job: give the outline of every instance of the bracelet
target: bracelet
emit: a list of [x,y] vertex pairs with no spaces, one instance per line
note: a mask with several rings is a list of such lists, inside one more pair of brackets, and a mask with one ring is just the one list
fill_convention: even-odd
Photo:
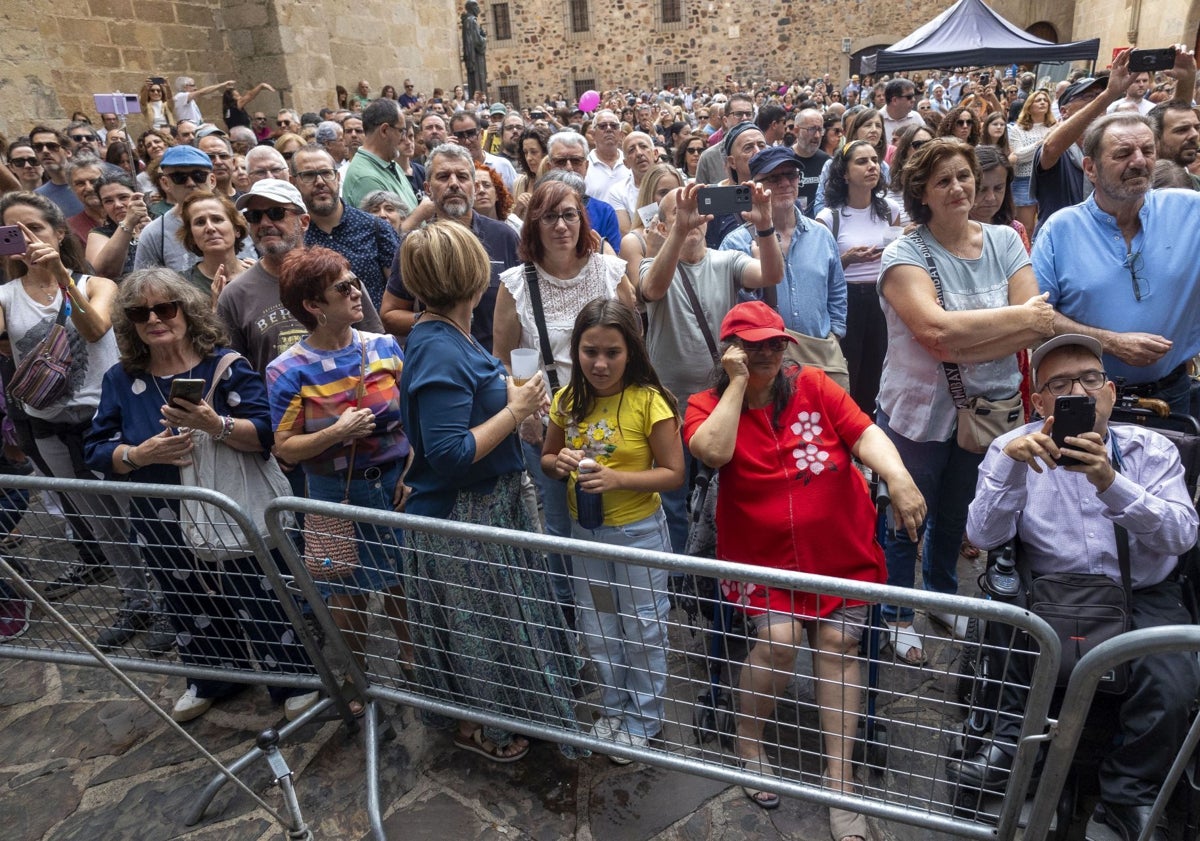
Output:
[[122,452],[121,461],[132,470],[140,469],[140,465],[134,462],[130,456],[133,446],[127,445],[124,451]]
[[514,421],[514,433],[519,428],[520,422],[517,417],[515,413],[509,405],[505,405],[505,409],[509,412],[512,417]]
[[770,228],[762,230],[756,230],[757,237],[762,238],[774,236],[776,232],[775,226],[771,226]]
[[118,225],[119,229],[129,234],[132,234],[133,228],[123,221]]
[[234,429],[234,419],[230,416],[223,416],[220,418],[222,425],[222,429],[218,433],[209,435],[213,441],[218,442],[223,441],[231,435]]

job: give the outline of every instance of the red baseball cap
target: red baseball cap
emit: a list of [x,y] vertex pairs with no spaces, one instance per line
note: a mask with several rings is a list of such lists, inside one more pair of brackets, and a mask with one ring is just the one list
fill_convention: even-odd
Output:
[[721,322],[720,339],[724,341],[734,337],[749,342],[758,342],[776,338],[783,338],[795,343],[795,339],[786,332],[784,323],[780,315],[773,309],[761,301],[751,301],[735,305]]

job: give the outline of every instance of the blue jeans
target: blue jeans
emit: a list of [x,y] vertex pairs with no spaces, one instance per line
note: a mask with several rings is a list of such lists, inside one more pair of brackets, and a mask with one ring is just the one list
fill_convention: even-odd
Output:
[[683,445],[685,482],[680,487],[672,491],[659,493],[663,510],[666,515],[671,548],[667,551],[672,551],[677,554],[684,554],[687,543],[688,532],[690,523],[688,509],[688,502],[694,478],[694,460],[686,445]]
[[[660,732],[664,715],[663,699],[667,675],[667,615],[670,608],[667,587],[668,571],[576,555],[573,560],[577,624],[596,668],[601,687],[602,715],[621,718],[624,729],[632,736],[649,738]],[[589,531],[574,523],[573,537],[621,546],[669,552],[671,547],[665,516],[661,508],[649,517],[624,526],[605,526]]]
[[[984,455],[970,453],[958,446],[953,435],[946,441],[918,442],[909,439],[890,429],[888,416],[880,408],[876,417],[877,423],[897,448],[904,464],[925,499],[928,512],[924,526],[924,555],[922,561],[923,589],[946,594],[957,594],[957,561],[966,523],[968,507],[974,496],[979,466]],[[889,585],[912,588],[914,584],[917,546],[902,529],[887,532],[885,549]],[[884,605],[883,612],[888,621],[912,622],[912,608]]]
[[[562,537],[571,537],[572,523],[567,502],[567,483],[548,477],[540,467],[541,448],[522,440],[522,446],[528,471],[532,477],[542,499],[546,534]],[[561,605],[573,604],[573,596],[570,578],[571,572],[570,557],[557,553],[547,553],[547,560],[555,595]]]
[[[355,529],[360,565],[353,575],[335,580],[316,582],[324,597],[333,593],[357,594],[366,592],[391,590],[399,585],[400,549],[403,544],[403,535],[401,530],[356,522]],[[394,510],[393,497],[401,472],[401,466],[397,463],[372,479],[354,479],[350,481],[348,505],[390,511]],[[341,502],[347,485],[345,475],[307,474],[308,494],[311,499],[329,502]]]

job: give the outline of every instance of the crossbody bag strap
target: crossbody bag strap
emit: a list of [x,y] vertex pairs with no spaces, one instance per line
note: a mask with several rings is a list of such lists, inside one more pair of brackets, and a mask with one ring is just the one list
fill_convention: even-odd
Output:
[[205,402],[212,406],[214,397],[218,384],[226,372],[238,359],[242,358],[241,353],[233,352],[224,355],[220,357],[214,370],[212,382],[204,398]]
[[[1126,600],[1127,607],[1132,609],[1132,582],[1129,537],[1127,530],[1122,526],[1114,522],[1119,568]],[[1111,460],[1114,470],[1118,473],[1122,472],[1122,460],[1115,436],[1110,426],[1109,430],[1110,446],[1112,455]]]
[[681,284],[687,296],[689,303],[715,365],[719,360],[718,347],[703,311],[696,291],[689,272],[681,263],[677,263],[677,271],[681,279]]
[[[936,300],[939,307],[945,308],[943,293],[939,273],[930,251],[918,229],[907,235],[913,240],[926,263],[928,272],[935,288]],[[950,393],[955,406],[959,409],[967,408],[968,403],[960,369],[956,363],[943,361],[942,368],[947,380]]]
[[[353,409],[359,408],[366,390],[367,367],[367,352],[365,340],[359,332],[360,349],[361,357],[359,382],[356,388]],[[342,503],[346,504],[349,500],[350,489],[353,473],[358,439],[356,438],[352,443],[348,461],[346,484],[344,488]]]
[[548,334],[544,310],[536,268],[533,261],[525,262],[524,272],[533,315],[538,334],[539,344],[545,370],[552,391],[557,392],[560,387],[554,358]]

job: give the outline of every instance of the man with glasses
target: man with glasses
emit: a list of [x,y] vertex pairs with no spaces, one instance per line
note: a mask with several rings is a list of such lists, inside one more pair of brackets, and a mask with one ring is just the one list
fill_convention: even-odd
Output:
[[196,124],[203,122],[203,118],[196,99],[227,88],[231,89],[236,87],[236,80],[228,80],[198,89],[193,78],[185,76],[179,76],[175,81],[173,102],[175,116],[178,121],[188,120]]
[[[1094,430],[1069,439],[1061,450],[1051,441],[1052,422],[1039,420],[1002,435],[992,443],[980,467],[977,490],[968,515],[967,536],[973,545],[990,549],[1017,537],[1021,570],[1033,576],[1051,573],[1099,573],[1121,583],[1117,527],[1126,532],[1132,593],[1129,609],[1132,629],[1191,623],[1176,574],[1179,556],[1196,542],[1198,517],[1189,495],[1177,446],[1154,431],[1133,424],[1109,425],[1117,389],[1106,379],[1101,344],[1088,335],[1061,334],[1033,351],[1034,407],[1048,420],[1053,414],[1055,397],[1068,394],[1095,398]],[[1130,663],[1128,691],[1119,698],[1119,715],[1106,717],[1119,732],[1099,761],[1100,806],[1095,815],[1125,839],[1144,837],[1166,841],[1164,828],[1148,826],[1154,799],[1187,732],[1191,709],[1200,690],[1200,672],[1193,654],[1174,652],[1139,657]],[[992,741],[972,757],[949,762],[948,771],[961,785],[1003,791],[1015,755],[1032,667],[1024,635],[1015,635],[1014,652],[997,652],[1003,681]],[[1079,460],[1078,466],[1059,465],[1062,453]]]
[[276,122],[276,127],[280,133],[299,133],[301,129],[301,123],[299,115],[294,111],[290,109],[282,109],[278,111]]
[[472,112],[458,111],[451,117],[450,124],[451,141],[465,147],[477,163],[482,163],[495,169],[502,179],[510,193],[513,192],[517,174],[511,163],[504,159],[487,153],[483,150],[481,132],[478,119]]
[[696,175],[696,182],[702,184],[717,184],[727,177],[726,152],[722,141],[729,130],[740,123],[752,121],[754,116],[753,98],[745,93],[735,93],[730,98],[724,112],[722,129],[709,136],[709,147],[700,158]]
[[489,124],[484,134],[481,146],[487,154],[498,155],[503,142],[502,125],[508,110],[502,103],[496,103],[489,108]]
[[792,149],[797,159],[800,170],[800,181],[798,186],[800,207],[803,213],[810,218],[814,218],[816,193],[822,169],[831,157],[820,148],[824,133],[824,117],[818,109],[808,108],[800,111],[795,117],[794,126],[795,142]]
[[415,89],[414,84],[411,79],[405,79],[403,83],[403,91],[398,98],[398,102],[403,109],[410,112],[414,107],[418,106],[420,101],[418,96],[415,95]]
[[290,171],[287,162],[280,153],[271,146],[259,145],[252,149],[246,156],[246,161],[248,180],[252,184],[265,179],[276,179],[290,182],[291,178]]
[[1101,342],[1105,368],[1110,376],[1122,378],[1136,395],[1165,400],[1175,412],[1200,415],[1200,404],[1187,366],[1200,349],[1200,228],[1189,222],[1200,217],[1200,193],[1177,190],[1151,190],[1156,151],[1155,137],[1147,119],[1135,113],[1118,112],[1101,117],[1090,125],[1083,138],[1083,170],[1095,190],[1082,204],[1060,210],[1041,228],[1031,256],[1040,287],[1056,310],[1055,333],[1082,333]]
[[43,171],[48,180],[34,191],[54,202],[63,212],[65,216],[70,217],[83,212],[83,206],[69,185],[66,170],[67,161],[72,155],[69,139],[62,132],[43,125],[37,125],[30,132],[30,144],[40,163]]
[[100,151],[98,134],[89,122],[77,121],[67,125],[66,133],[71,143],[72,155],[99,157]]
[[917,97],[915,86],[909,79],[897,78],[888,82],[884,89],[884,94],[886,105],[880,114],[884,129],[884,142],[889,145],[894,143],[893,139],[899,131],[910,125],[925,126],[925,121],[914,109]]
[[[252,240],[262,257],[221,291],[216,308],[230,335],[229,347],[241,353],[261,375],[271,361],[307,335],[308,329],[298,322],[279,300],[279,277],[284,259],[294,250],[304,248],[304,236],[311,220],[300,192],[292,184],[276,179],[265,179],[254,184],[235,204],[247,222]],[[364,319],[354,326],[366,331],[384,332],[377,311],[365,294],[362,301]],[[302,471],[289,471],[289,479],[295,479]]]
[[311,222],[303,237],[306,247],[321,246],[334,250],[346,257],[353,272],[361,282],[366,294],[377,309],[381,306],[389,269],[399,247],[399,240],[395,231],[385,220],[348,205],[339,195],[340,182],[334,159],[322,145],[312,144],[298,149],[292,159],[293,179],[310,214]]
[[[186,276],[201,258],[186,249],[179,234],[183,224],[178,208],[186,198],[197,190],[213,190],[212,162],[205,153],[192,146],[172,146],[165,151],[160,161],[159,190],[171,207],[168,212],[152,221],[139,235],[134,268],[140,269],[164,266]],[[256,256],[252,247],[246,243],[237,256],[252,259]]]
[[272,131],[267,116],[262,112],[256,112],[252,115],[251,126],[258,143],[271,139]]
[[[405,221],[405,231],[425,222],[439,219],[455,221],[469,228],[488,254],[491,266],[490,284],[473,311],[470,328],[472,336],[490,353],[493,346],[493,325],[495,304],[501,273],[511,267],[519,264],[517,235],[507,224],[473,212],[475,196],[475,167],[473,158],[463,146],[444,144],[430,152],[426,184],[429,195]],[[399,252],[397,248],[393,261],[381,312],[386,328],[402,340],[409,334],[415,321],[416,299],[403,284]]]
[[411,208],[417,205],[416,195],[405,174],[397,166],[395,156],[407,129],[407,120],[396,101],[389,99],[376,99],[365,108],[361,116],[364,134],[362,146],[354,156],[346,170],[342,188],[342,196],[351,206],[358,207],[363,197],[372,191],[383,190],[399,195]]
[[[584,181],[586,191],[587,176],[590,170],[588,141],[584,136],[571,129],[565,129],[552,134],[547,143],[549,169],[573,173]],[[612,253],[620,254],[621,234],[615,210],[609,203],[588,193],[584,199],[591,226],[612,249]]]
[[623,135],[618,117],[612,110],[604,109],[597,112],[592,128],[595,147],[588,155],[588,167],[585,180],[588,195],[607,201],[607,197],[612,189],[629,179],[629,171],[624,162],[622,149]]
[[521,138],[525,128],[525,123],[520,113],[514,110],[506,115],[501,124],[501,144],[498,154],[515,167],[517,163]]
[[233,163],[233,151],[229,140],[220,133],[215,132],[206,135],[197,140],[197,148],[208,156],[212,165],[215,192],[235,200],[240,195],[233,185],[234,168]]

